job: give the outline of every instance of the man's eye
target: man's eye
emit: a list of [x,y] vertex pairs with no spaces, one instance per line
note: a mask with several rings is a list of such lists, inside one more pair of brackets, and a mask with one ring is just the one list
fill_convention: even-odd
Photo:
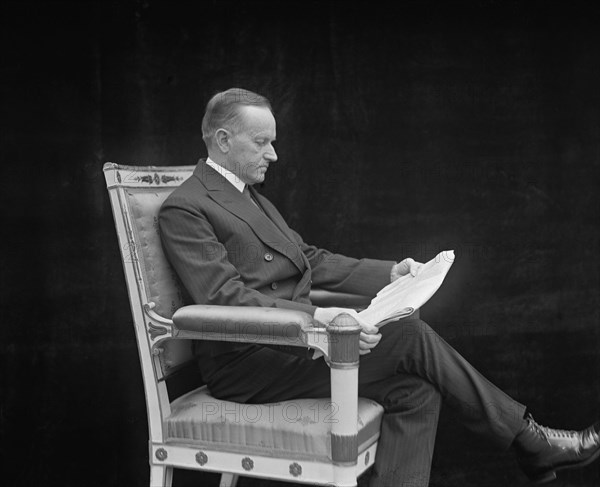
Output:
[[256,140],[256,143],[261,146],[265,145],[266,143],[267,142],[263,139],[258,139],[260,140]]

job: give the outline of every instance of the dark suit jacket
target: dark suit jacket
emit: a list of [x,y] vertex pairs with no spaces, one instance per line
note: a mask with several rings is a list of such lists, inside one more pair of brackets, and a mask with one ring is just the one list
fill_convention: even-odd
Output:
[[[159,216],[160,231],[164,250],[187,292],[189,303],[223,305],[276,307],[301,310],[313,315],[316,308],[309,302],[310,285],[328,290],[373,296],[390,281],[390,271],[394,262],[369,259],[353,259],[306,244],[298,234],[288,227],[281,215],[269,201],[250,187],[251,192],[260,209],[221,175],[201,160],[190,178],[172,193],[163,204]],[[204,350],[213,356],[241,349],[245,345],[222,343],[218,345],[212,344]]]

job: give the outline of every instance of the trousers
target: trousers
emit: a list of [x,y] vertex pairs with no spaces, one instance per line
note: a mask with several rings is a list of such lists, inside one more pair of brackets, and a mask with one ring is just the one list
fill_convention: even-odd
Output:
[[[515,437],[524,427],[525,406],[514,400],[490,382],[429,326],[423,320],[407,318],[381,327],[382,340],[370,353],[361,356],[359,371],[359,396],[378,401],[384,409],[380,439],[369,487],[423,487],[428,485],[439,414],[442,402],[456,413],[459,419],[468,429],[484,436],[501,449],[508,449]],[[330,397],[330,369],[323,359],[314,360],[302,348],[292,352],[286,347],[272,347],[255,345],[242,355],[225,361],[207,381],[211,393],[217,398],[246,403],[264,403],[311,397]]]

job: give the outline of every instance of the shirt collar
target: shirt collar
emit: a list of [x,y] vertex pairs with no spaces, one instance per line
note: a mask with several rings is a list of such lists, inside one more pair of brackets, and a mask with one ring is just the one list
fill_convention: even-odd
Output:
[[239,177],[232,172],[216,163],[209,157],[206,160],[206,164],[211,167],[220,174],[236,188],[239,192],[243,192],[245,188],[246,184],[238,178]]

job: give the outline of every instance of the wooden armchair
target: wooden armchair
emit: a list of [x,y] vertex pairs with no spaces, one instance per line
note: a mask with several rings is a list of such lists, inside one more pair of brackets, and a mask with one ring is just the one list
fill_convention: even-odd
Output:
[[[266,308],[195,305],[184,306],[180,284],[163,253],[159,237],[158,211],[165,198],[192,173],[194,166],[166,167],[133,167],[106,163],[104,170],[120,246],[144,381],[149,427],[150,486],[170,486],[173,468],[221,472],[221,486],[235,486],[239,474],[316,485],[355,486],[357,477],[374,463],[383,408],[369,399],[358,398],[358,344],[360,328],[349,315],[341,315],[327,328],[317,327],[311,316],[300,311]],[[177,397],[169,385],[191,367],[195,367],[193,340],[217,340],[289,345],[318,349],[327,357],[331,371],[331,397],[306,399],[261,405],[238,404],[213,398],[206,386],[195,386]],[[316,291],[313,298],[323,305],[362,306],[367,298]]]

